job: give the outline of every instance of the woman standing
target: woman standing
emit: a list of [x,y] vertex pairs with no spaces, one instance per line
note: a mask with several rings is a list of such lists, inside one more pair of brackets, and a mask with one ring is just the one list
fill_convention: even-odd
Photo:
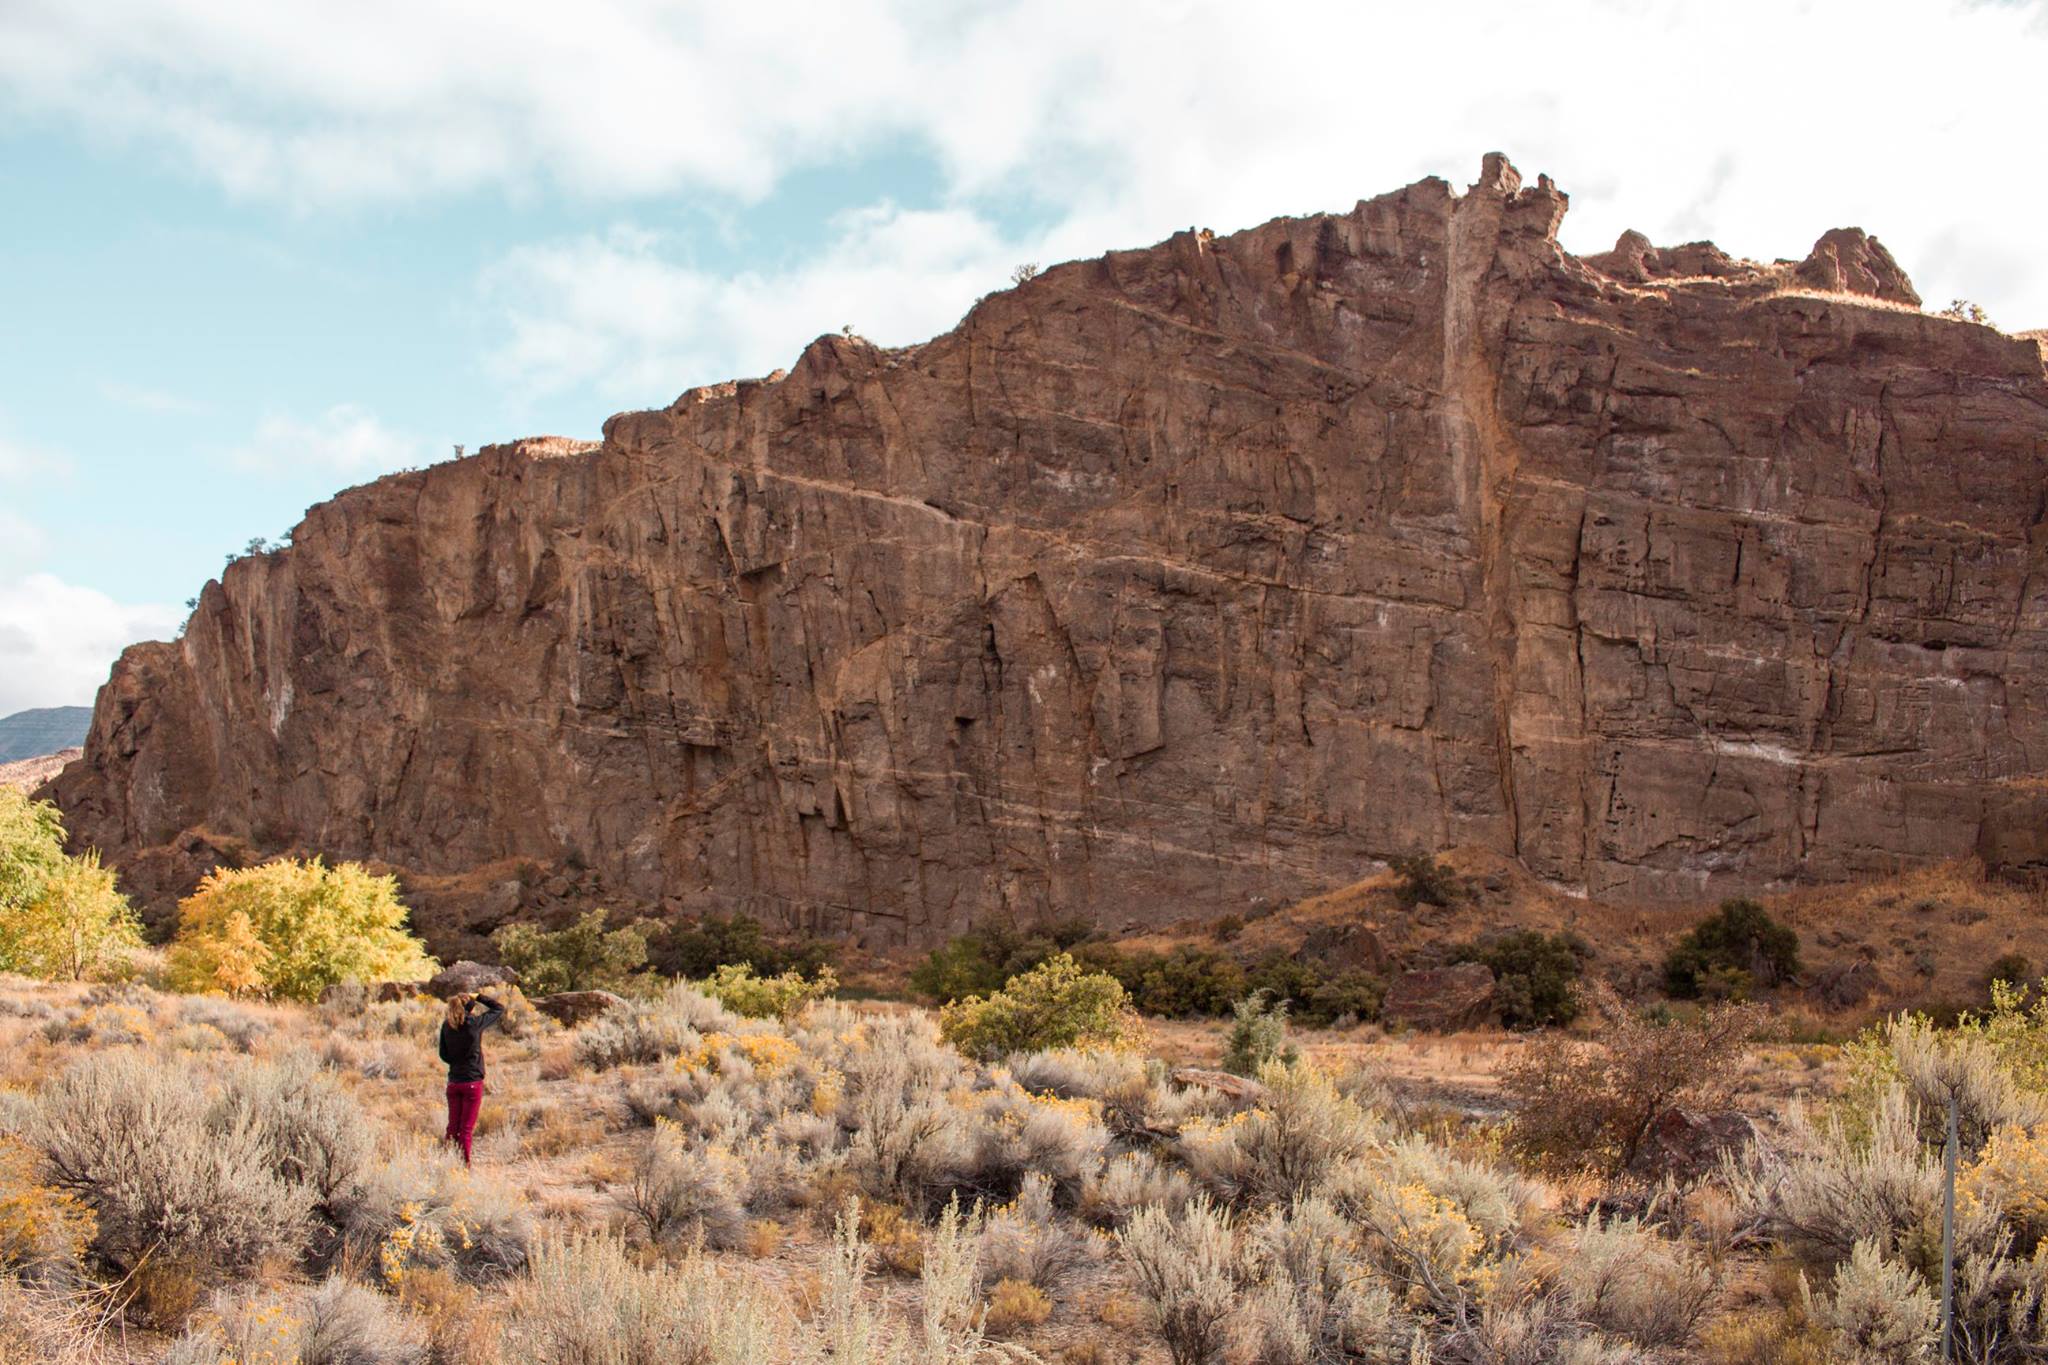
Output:
[[504,1006],[489,996],[457,993],[448,999],[446,1015],[439,1032],[439,1056],[448,1067],[448,1124],[445,1140],[459,1143],[466,1166],[470,1163],[472,1139],[480,1109],[485,1074],[481,1034],[504,1016]]

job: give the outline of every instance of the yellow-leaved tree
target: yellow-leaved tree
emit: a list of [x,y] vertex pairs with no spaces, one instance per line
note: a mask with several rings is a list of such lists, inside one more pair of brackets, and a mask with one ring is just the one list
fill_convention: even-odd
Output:
[[0,969],[46,978],[86,979],[115,973],[127,963],[130,953],[142,945],[140,926],[111,869],[103,868],[95,851],[76,858],[65,856],[63,827],[55,807],[0,788]]
[[317,858],[307,861],[282,859],[250,869],[216,869],[180,905],[180,926],[170,954],[170,983],[183,991],[312,1001],[328,986],[344,981],[418,980],[432,974],[437,965],[406,927],[407,915],[394,877],[373,875],[359,864],[345,862],[330,868]]

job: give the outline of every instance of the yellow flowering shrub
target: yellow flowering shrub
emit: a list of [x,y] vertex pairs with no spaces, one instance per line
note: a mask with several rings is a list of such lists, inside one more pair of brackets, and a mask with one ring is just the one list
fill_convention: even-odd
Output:
[[829,967],[820,967],[815,976],[808,979],[793,969],[772,977],[759,976],[750,964],[738,963],[721,966],[711,976],[698,984],[698,988],[733,1012],[750,1018],[790,1019],[811,1003],[830,994],[839,985],[836,976]]
[[744,1059],[761,1079],[772,1079],[793,1069],[802,1058],[802,1050],[794,1040],[779,1034],[730,1034],[714,1032],[703,1036],[695,1047],[679,1054],[675,1063],[678,1069],[700,1070],[716,1075],[724,1074],[724,1058],[735,1055]]
[[1085,972],[1069,954],[1063,953],[1012,979],[1003,988],[987,996],[970,996],[941,1008],[940,1031],[945,1040],[975,1060],[987,1061],[1013,1053],[1058,1048],[1121,1048],[1135,1045],[1143,1034],[1123,986],[1113,976]]
[[13,1271],[39,1264],[79,1262],[96,1231],[96,1219],[90,1208],[71,1194],[42,1183],[35,1154],[18,1138],[0,1135],[0,1269]]
[[312,1001],[328,986],[344,981],[419,980],[431,974],[436,964],[406,927],[407,915],[394,877],[374,875],[355,862],[328,868],[318,858],[305,862],[285,858],[251,869],[216,869],[180,905],[180,923],[169,961],[172,984],[181,991]]
[[1958,1199],[1967,1207],[1995,1201],[2003,1205],[2008,1219],[2033,1238],[2048,1236],[2048,1123],[2028,1129],[2013,1125],[1997,1130],[1981,1154],[1958,1178]]

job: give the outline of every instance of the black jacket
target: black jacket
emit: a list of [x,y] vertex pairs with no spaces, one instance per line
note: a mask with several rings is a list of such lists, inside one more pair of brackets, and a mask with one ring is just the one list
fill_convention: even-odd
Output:
[[452,1084],[483,1081],[485,1074],[481,1037],[484,1030],[499,1022],[504,1013],[503,1005],[487,996],[478,995],[465,1021],[460,1027],[452,1028],[444,1021],[439,1031],[439,1056],[448,1067],[448,1082]]

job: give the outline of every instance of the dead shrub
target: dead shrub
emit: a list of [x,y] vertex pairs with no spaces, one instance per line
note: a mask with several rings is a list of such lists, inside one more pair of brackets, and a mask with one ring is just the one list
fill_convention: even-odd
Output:
[[1631,1013],[1616,1013],[1597,1042],[1547,1035],[1530,1042],[1501,1072],[1502,1089],[1517,1105],[1512,1136],[1516,1148],[1537,1163],[1555,1169],[1595,1168],[1617,1173],[1632,1165],[1657,1118],[1677,1107],[1709,1107],[1725,1101],[1745,1047],[1762,1022],[1762,1012],[1755,1006],[1725,1005],[1704,1010],[1690,1018],[1662,1020]]

